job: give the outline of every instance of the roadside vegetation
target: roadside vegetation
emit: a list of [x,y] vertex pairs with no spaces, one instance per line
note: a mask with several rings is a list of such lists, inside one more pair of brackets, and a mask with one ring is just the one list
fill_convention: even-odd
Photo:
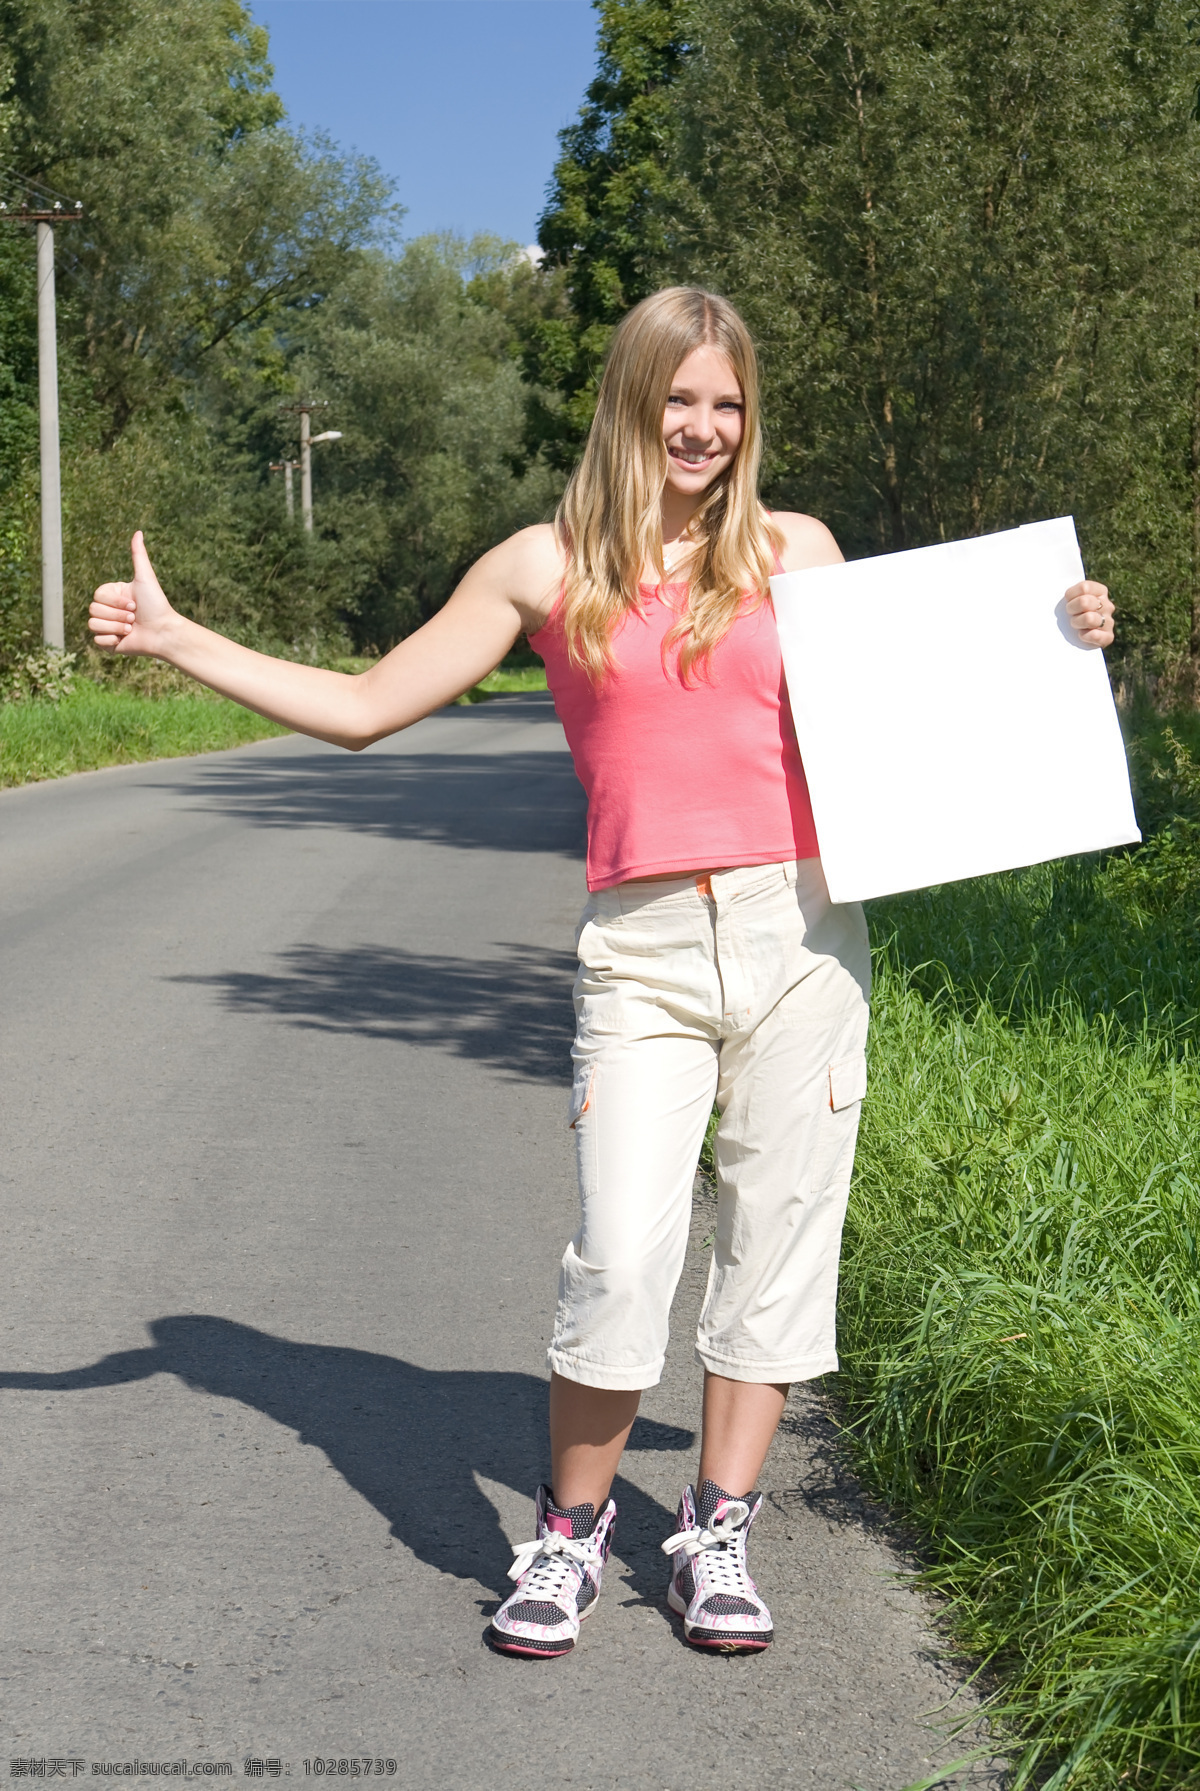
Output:
[[1142,847],[872,903],[876,961],[869,1093],[848,1223],[840,1320],[842,1371],[833,1384],[852,1452],[877,1491],[917,1527],[931,1583],[949,1597],[951,1632],[966,1653],[986,1663],[997,1733],[1019,1760],[1013,1786],[1182,1788],[1200,1784],[1200,1178],[1200,914],[1200,726],[1192,713],[1170,726],[1143,715],[1132,743],[1147,841]]
[[[562,277],[541,277],[519,246],[493,238],[403,237],[403,208],[377,165],[293,128],[274,89],[266,32],[236,0],[128,0],[115,8],[58,0],[0,0],[0,200],[19,200],[17,172],[83,203],[83,222],[56,233],[67,648],[83,650],[87,602],[96,583],[128,575],[128,537],[141,526],[167,591],[181,610],[252,645],[309,660],[385,651],[441,605],[464,568],[502,536],[552,511],[563,478],[525,438],[531,407],[543,398],[520,364],[522,320],[565,308]],[[32,230],[0,228],[0,672],[40,643],[36,310]],[[287,517],[280,462],[298,454],[297,398],[324,403],[314,428],[341,430],[342,440],[314,451],[315,529]]]
[[[0,789],[108,766],[222,750],[284,734],[289,731],[157,664],[131,662],[121,666],[121,680],[76,674],[74,656],[40,652],[28,655],[10,672],[0,710]],[[498,669],[457,700],[461,705],[485,702],[497,696],[546,689],[544,669],[528,650],[512,653]],[[348,672],[364,671],[370,660],[343,657],[329,660],[332,669]],[[88,663],[94,669],[98,656],[91,655]]]
[[[1200,366],[1193,353],[1200,274],[1200,34],[1181,0],[1063,0],[1053,8],[926,0],[885,8],[873,1],[597,0],[597,72],[576,122],[565,131],[539,233],[542,260],[495,238],[403,237],[403,199],[374,164],[293,128],[274,89],[267,33],[236,0],[132,0],[108,9],[66,0],[0,0],[0,163],[84,203],[84,222],[57,233],[68,649],[81,650],[91,588],[126,571],[129,534],[142,526],[173,601],[245,642],[306,658],[384,651],[438,608],[470,561],[511,530],[550,515],[588,424],[605,347],[623,312],[659,284],[694,279],[723,289],[744,311],[763,350],[766,502],[822,515],[852,558],[1073,512],[1089,568],[1114,586],[1122,622],[1113,663],[1167,706],[1200,693]],[[0,228],[0,673],[40,638],[36,338],[32,233]],[[298,397],[326,402],[318,420],[343,438],[315,452],[315,531],[289,525],[277,463],[296,454]]]
[[196,687],[151,695],[115,687],[82,682],[57,702],[42,700],[0,703],[0,787],[8,787],[108,766],[222,750],[288,731],[239,706]]
[[546,690],[547,684],[544,664],[528,646],[522,641],[505,659],[499,667],[457,700],[461,703],[478,703],[500,694],[526,693]]

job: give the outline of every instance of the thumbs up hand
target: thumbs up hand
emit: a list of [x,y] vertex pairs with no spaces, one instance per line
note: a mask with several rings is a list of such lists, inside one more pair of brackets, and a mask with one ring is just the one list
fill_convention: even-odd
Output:
[[131,581],[104,584],[96,589],[89,611],[89,628],[97,648],[127,655],[149,655],[166,656],[166,638],[175,614],[161,588],[145,548],[142,532],[138,530],[132,538],[133,577]]

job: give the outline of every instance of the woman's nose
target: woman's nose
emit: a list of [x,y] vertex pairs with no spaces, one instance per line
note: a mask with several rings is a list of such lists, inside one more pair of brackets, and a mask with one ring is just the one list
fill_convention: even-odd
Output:
[[715,434],[713,412],[706,410],[692,413],[685,422],[684,432],[687,437],[700,445],[713,441]]

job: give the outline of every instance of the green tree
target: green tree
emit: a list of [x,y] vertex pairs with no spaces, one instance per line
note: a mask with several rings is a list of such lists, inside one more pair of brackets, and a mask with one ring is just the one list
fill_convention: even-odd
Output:
[[[289,131],[271,81],[265,32],[232,0],[0,0],[0,162],[85,200],[85,218],[57,237],[67,593],[77,645],[90,587],[123,567],[129,529],[142,523],[154,532],[190,608],[251,638],[294,646],[339,635],[353,578],[321,545],[274,537],[277,518],[239,436],[225,437],[231,386],[241,406],[289,392],[288,350],[275,339],[290,317],[306,317],[397,220],[378,169]],[[32,426],[36,373],[32,352],[33,245],[30,233],[6,231],[0,274],[0,377],[12,394],[0,432],[0,655],[10,655],[37,635],[36,464]]]
[[85,202],[85,224],[61,245],[65,286],[72,300],[63,328],[78,334],[111,441],[143,404],[153,402],[165,376],[195,369],[198,359],[245,325],[327,290],[354,250],[375,239],[386,204],[387,186],[370,162],[340,158],[327,143],[302,141],[285,127],[280,99],[271,91],[266,32],[233,0],[0,0],[0,34],[11,52],[6,161]]
[[[510,244],[424,240],[394,251],[395,208],[375,167],[290,132],[272,88],[266,35],[233,0],[0,0],[0,160],[86,201],[85,222],[60,233],[60,363],[64,397],[64,508],[69,640],[84,643],[86,603],[96,582],[125,573],[129,532],[144,527],[163,578],[183,610],[259,646],[315,658],[356,645],[385,649],[439,606],[467,564],[506,532],[550,513],[561,481],[526,439],[539,393],[521,377],[522,345],[543,320],[566,312],[562,274],[543,274]],[[36,408],[31,235],[0,236],[0,396],[12,399],[0,413],[0,657],[37,639]],[[296,451],[296,418],[280,409],[301,394],[325,398],[345,441],[316,455],[317,527],[311,535],[286,520],[282,491],[267,464]]]
[[[598,69],[577,122],[561,133],[562,152],[555,168],[549,202],[538,229],[548,273],[562,271],[565,286],[551,290],[545,309],[527,331],[527,368],[533,382],[555,390],[560,403],[534,413],[541,437],[562,466],[572,463],[592,417],[599,372],[612,330],[627,308],[656,288],[671,240],[672,201],[680,181],[669,152],[676,133],[672,87],[685,53],[680,0],[592,0],[599,16]],[[570,306],[553,304],[557,290],[564,290]]]
[[861,553],[995,527],[1069,497],[1085,513],[1111,505],[1114,463],[1129,462],[1129,431],[1144,425],[1146,327],[1164,344],[1172,332],[1173,270],[1194,214],[1196,164],[1186,128],[1187,30],[1181,11],[1073,0],[1056,7],[859,0],[830,9],[802,0],[767,0],[749,12],[721,0],[705,0],[694,10],[696,49],[677,87],[680,156],[695,173],[686,264],[709,269],[743,299],[764,343],[777,419],[776,478],[815,489]]
[[[111,447],[87,446],[69,463],[67,557],[73,638],[80,638],[90,589],[102,577],[124,576],[129,530],[143,526],[165,585],[184,612],[264,649],[315,659],[356,648],[385,650],[440,606],[468,564],[502,536],[551,514],[562,479],[522,446],[532,393],[521,377],[515,315],[531,302],[538,276],[514,244],[418,239],[397,255],[378,250],[362,253],[323,301],[229,337],[166,404],[139,412]],[[284,408],[302,394],[328,403],[316,428],[339,428],[343,441],[314,451],[315,529],[311,535],[287,519],[282,482],[268,465],[297,453],[297,418]]]
[[[1194,110],[1200,68],[1195,29],[1181,0],[1066,0],[1050,9],[1027,0],[756,0],[682,0],[669,14],[672,47],[648,93],[612,82],[564,141],[559,210],[577,341],[654,285],[685,278],[724,289],[745,311],[763,352],[769,439],[768,498],[826,516],[852,555],[886,551],[1072,510],[1091,564],[1119,589],[1124,646],[1166,671],[1200,670],[1200,279],[1200,166]],[[619,263],[602,227],[612,163],[594,148],[628,141],[640,204],[613,207]],[[565,354],[563,388],[581,414],[590,371]],[[644,10],[634,4],[600,8],[634,32]],[[592,258],[623,276],[592,284],[580,269]]]
[[295,373],[308,389],[330,400],[330,416],[346,437],[320,464],[325,525],[343,540],[370,541],[354,600],[354,632],[363,644],[386,649],[440,606],[472,560],[508,533],[551,515],[561,483],[540,454],[524,450],[529,410],[537,395],[522,379],[515,317],[527,313],[538,278],[516,246],[482,238],[470,243],[450,237],[416,239],[397,257],[367,255],[306,326]]

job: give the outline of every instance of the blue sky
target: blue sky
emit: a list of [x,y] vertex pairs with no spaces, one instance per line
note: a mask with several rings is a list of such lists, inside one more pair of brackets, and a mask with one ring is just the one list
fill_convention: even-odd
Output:
[[484,231],[531,244],[557,150],[557,131],[573,120],[595,69],[596,18],[587,0],[249,0],[254,19],[268,27],[276,87],[294,124],[324,129],[343,147],[372,155],[396,182],[397,198],[409,208],[402,228],[407,236],[435,230]]

